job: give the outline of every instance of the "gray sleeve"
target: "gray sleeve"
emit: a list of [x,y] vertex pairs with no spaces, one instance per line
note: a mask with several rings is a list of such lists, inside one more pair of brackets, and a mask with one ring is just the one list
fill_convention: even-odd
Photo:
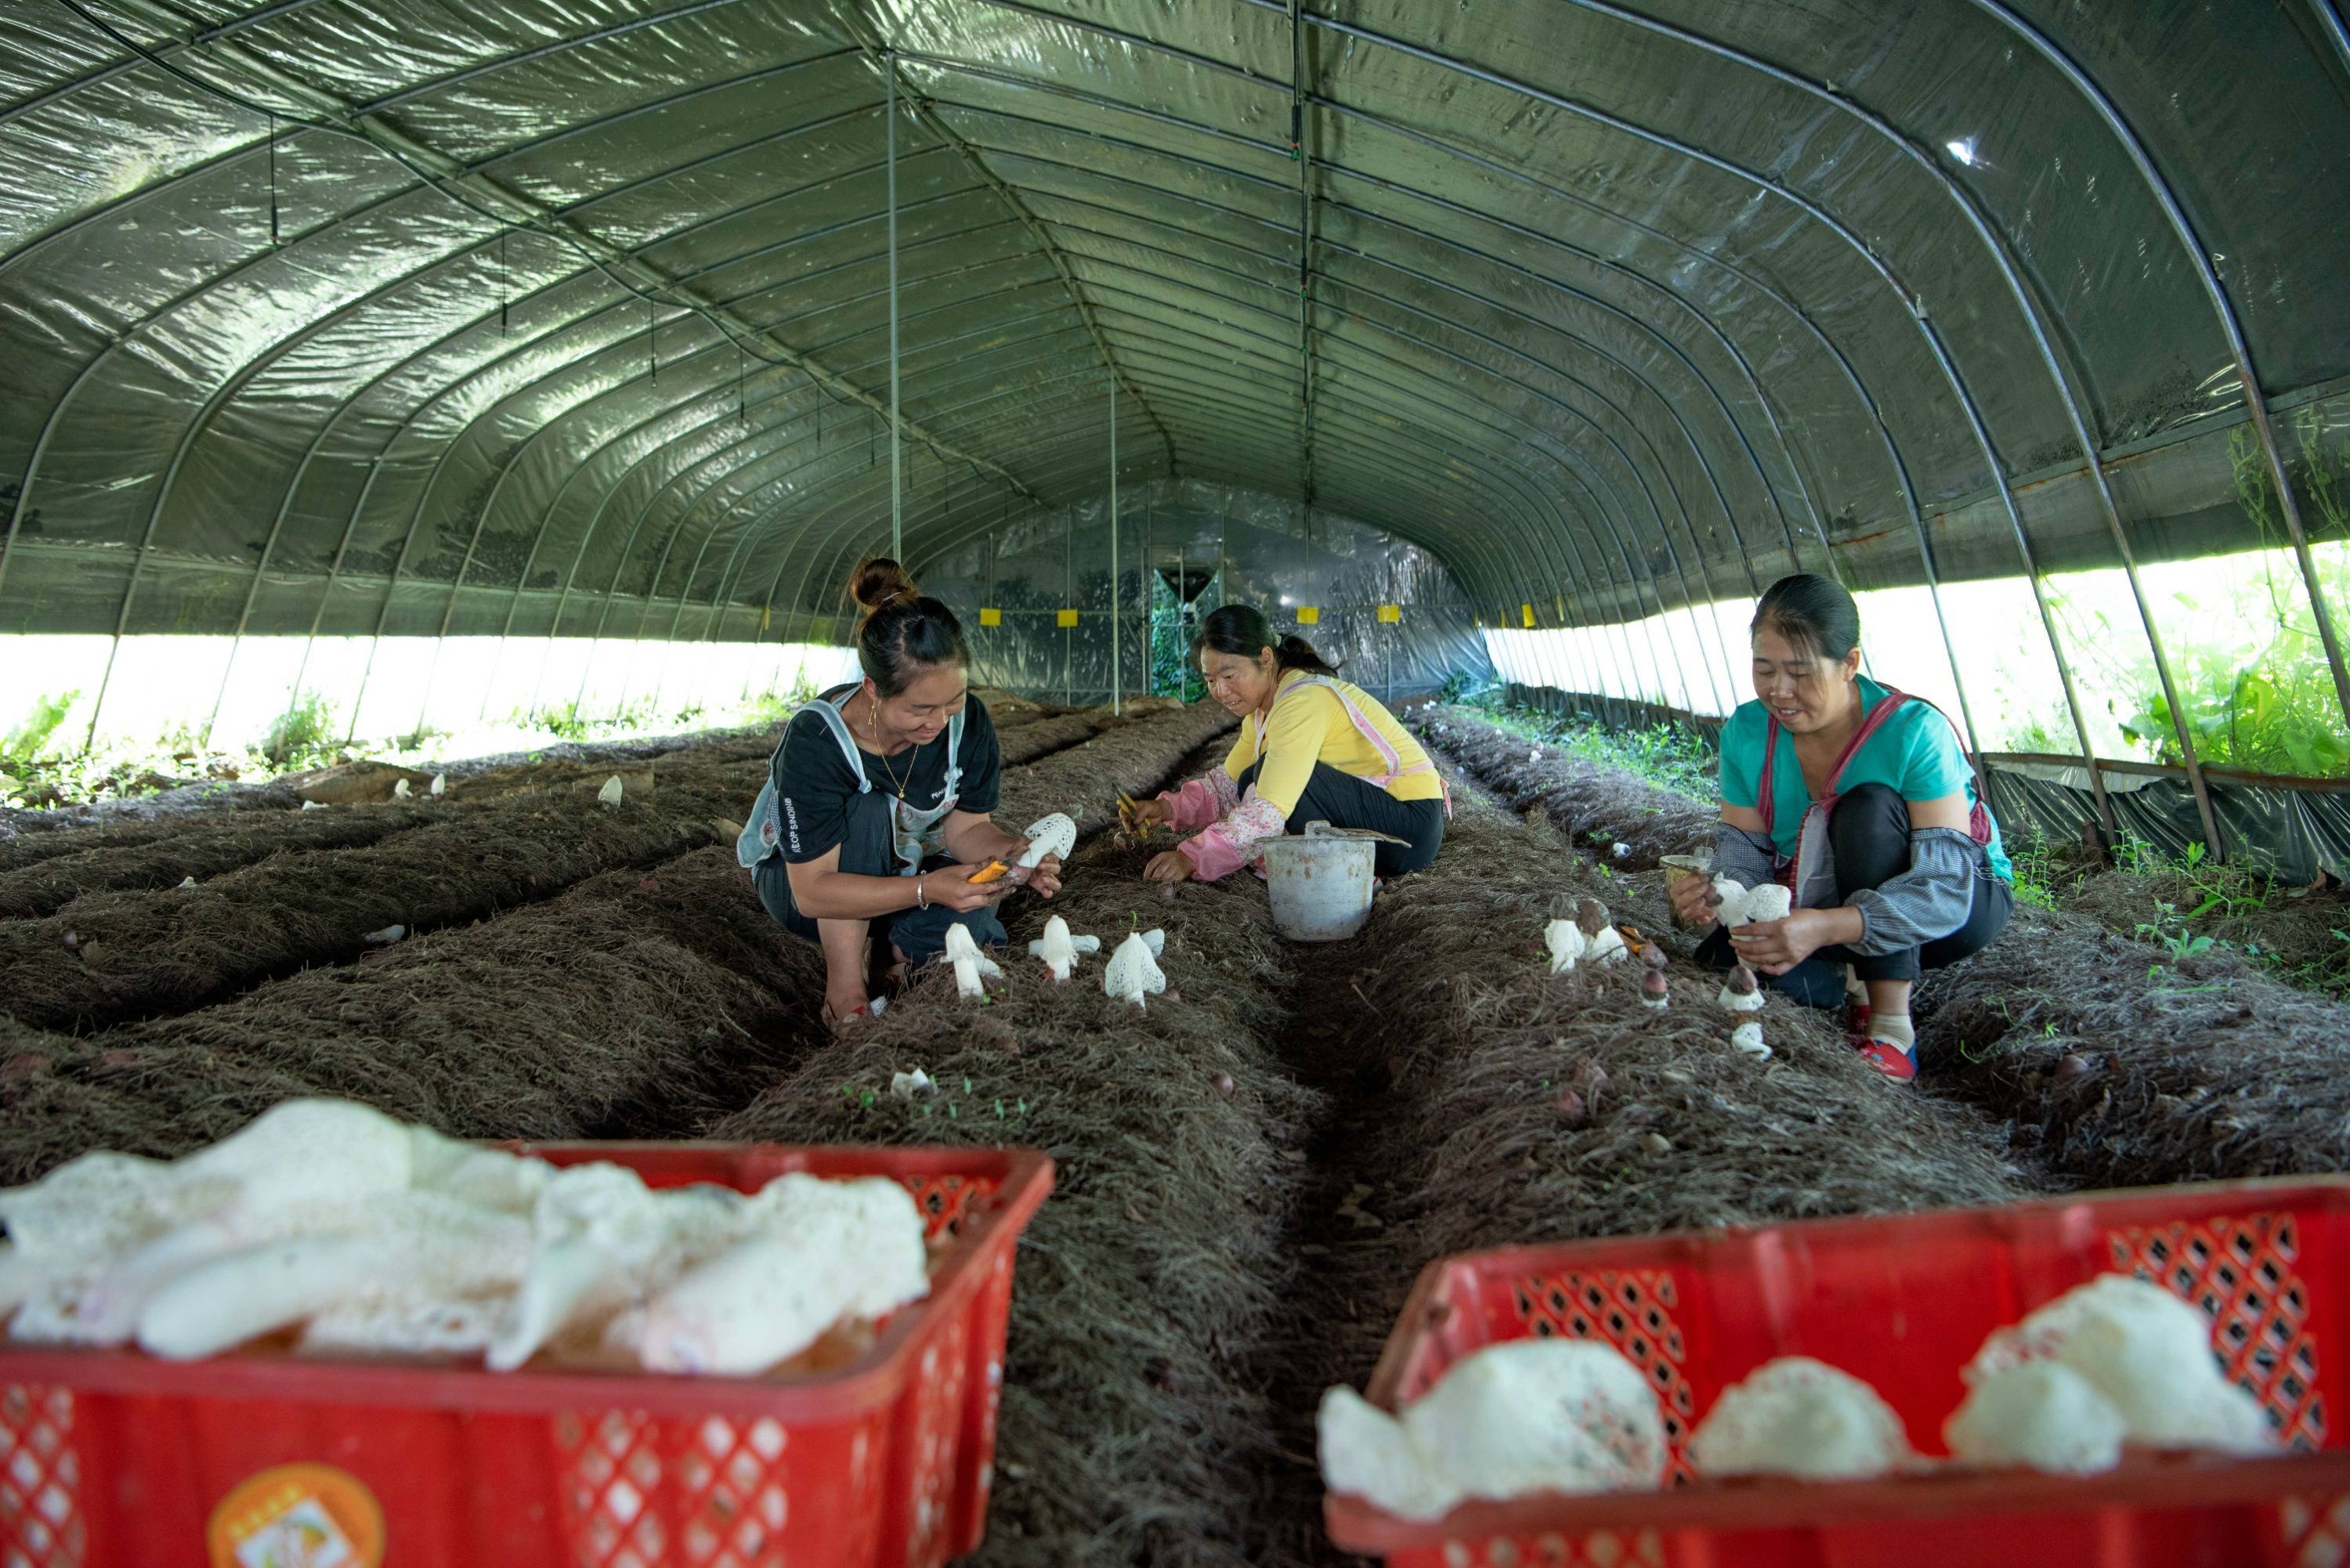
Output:
[[1773,881],[1777,856],[1770,840],[1764,835],[1752,834],[1724,822],[1718,823],[1712,861],[1713,875],[1730,877],[1749,888]]
[[1950,935],[1963,927],[1970,914],[1981,850],[1966,834],[1945,828],[1914,830],[1910,836],[1911,868],[1877,888],[1854,891],[1848,902],[1863,917],[1864,933],[1851,950],[1872,956],[1895,952]]

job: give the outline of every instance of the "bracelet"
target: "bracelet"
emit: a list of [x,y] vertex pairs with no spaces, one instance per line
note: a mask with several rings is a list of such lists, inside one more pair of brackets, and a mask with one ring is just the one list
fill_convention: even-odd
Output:
[[927,909],[927,899],[923,885],[925,874],[920,874],[917,878],[918,908],[923,910]]

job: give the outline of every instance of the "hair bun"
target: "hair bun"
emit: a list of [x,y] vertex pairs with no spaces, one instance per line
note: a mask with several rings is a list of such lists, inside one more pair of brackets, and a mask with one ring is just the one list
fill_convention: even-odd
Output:
[[861,564],[851,576],[850,594],[855,602],[869,613],[901,598],[919,597],[919,588],[899,562],[888,557],[877,557]]

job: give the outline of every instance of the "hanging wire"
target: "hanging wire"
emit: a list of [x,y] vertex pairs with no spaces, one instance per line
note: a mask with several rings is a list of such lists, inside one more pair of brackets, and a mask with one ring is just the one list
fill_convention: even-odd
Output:
[[738,345],[738,420],[744,427],[748,426],[747,407],[747,357]]
[[501,227],[498,239],[498,264],[500,278],[500,299],[499,317],[501,336],[507,334],[509,323],[508,310],[511,282],[510,267],[507,254],[507,241],[511,229]]
[[270,242],[273,249],[280,245],[280,225],[276,155],[276,137],[275,110],[268,113],[267,155],[268,179],[270,201]]
[[657,385],[659,367],[654,302],[649,298],[647,302],[648,331],[648,354],[650,379]]

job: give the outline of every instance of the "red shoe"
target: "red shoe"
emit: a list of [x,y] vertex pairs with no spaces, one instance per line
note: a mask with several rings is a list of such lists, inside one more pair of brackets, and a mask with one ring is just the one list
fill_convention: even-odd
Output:
[[1863,1038],[1856,1041],[1857,1049],[1862,1057],[1888,1078],[1899,1082],[1908,1082],[1914,1078],[1916,1072],[1914,1055],[1891,1042]]
[[1856,1041],[1867,1039],[1869,1027],[1873,1013],[1872,1004],[1865,999],[1856,1000],[1848,997],[1846,1006],[1846,1030]]

